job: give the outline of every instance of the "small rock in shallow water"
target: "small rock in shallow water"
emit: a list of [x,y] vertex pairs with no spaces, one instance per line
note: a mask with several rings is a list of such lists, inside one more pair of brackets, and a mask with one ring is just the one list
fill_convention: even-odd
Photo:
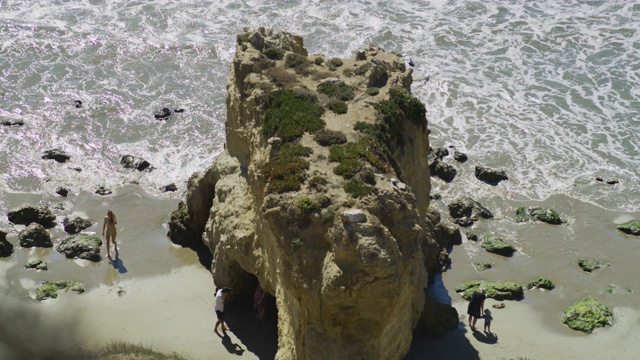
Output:
[[174,109],[174,113],[183,113],[185,110],[182,108],[178,108],[180,109]]
[[166,185],[160,188],[164,192],[173,192],[177,191],[177,186],[173,183]]
[[171,110],[170,109],[165,107],[161,111],[157,112],[155,112],[154,117],[157,119],[164,119],[168,118],[171,114]]
[[112,191],[102,186],[98,188],[95,193],[101,195],[108,195],[112,193]]
[[61,196],[66,197],[68,195],[69,191],[70,190],[64,187],[60,187],[56,189],[56,193]]
[[81,100],[75,100],[75,108],[81,108],[83,103]]

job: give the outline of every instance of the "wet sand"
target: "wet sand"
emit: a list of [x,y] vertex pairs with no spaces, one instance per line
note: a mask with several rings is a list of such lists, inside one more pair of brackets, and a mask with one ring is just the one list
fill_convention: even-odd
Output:
[[[461,316],[458,328],[437,339],[427,339],[418,325],[407,359],[570,359],[633,359],[640,349],[640,277],[640,266],[634,255],[640,253],[640,239],[617,232],[613,226],[640,215],[608,211],[561,195],[539,203],[521,203],[492,199],[477,199],[495,213],[497,219],[479,222],[468,230],[478,234],[487,231],[494,231],[514,240],[519,251],[509,259],[488,253],[476,243],[468,240],[452,249],[453,266],[428,291],[441,301],[452,304]],[[102,219],[108,207],[118,215],[120,259],[109,263],[104,244],[100,263],[66,259],[52,249],[16,249],[12,257],[0,260],[0,315],[3,319],[0,339],[20,358],[38,358],[39,354],[77,346],[96,348],[113,341],[122,341],[147,346],[164,353],[176,352],[191,359],[273,359],[277,344],[276,311],[272,299],[266,321],[255,321],[251,308],[251,294],[241,294],[228,308],[229,337],[220,338],[213,331],[215,320],[212,277],[193,250],[173,245],[166,236],[169,213],[177,207],[177,199],[157,199],[132,185],[117,189],[113,195],[104,197],[86,193],[71,196],[62,202],[66,210],[55,210],[60,224],[65,215],[80,214],[96,222],[87,232],[101,232]],[[492,337],[480,332],[470,332],[466,325],[466,301],[453,291],[454,287],[468,280],[490,280],[526,283],[544,275],[557,285],[553,291],[529,290],[522,301],[505,301],[505,309],[493,309]],[[594,296],[614,311],[613,326],[597,330],[590,336],[569,329],[561,323],[563,309],[586,296]],[[556,208],[568,222],[559,226],[536,223],[515,224],[515,209],[523,204]],[[34,292],[40,280],[74,280],[84,282],[87,291],[83,294],[61,292],[59,297],[41,302],[34,299]],[[612,264],[589,275],[578,268],[576,260],[581,257],[596,257]],[[5,194],[7,209],[25,202],[34,204],[46,199],[31,194]],[[34,257],[42,257],[49,263],[49,270],[37,272],[23,269],[23,264]],[[4,217],[0,227],[10,231],[8,238],[15,246],[20,226],[9,225]],[[475,271],[473,262],[491,262],[494,268],[483,272]],[[55,243],[64,237],[61,226],[50,230]],[[0,344],[0,359],[11,359],[10,350]],[[444,202],[435,202],[446,219]],[[487,307],[496,302],[488,299]]]
[[[107,259],[105,243],[100,254],[104,257],[99,263],[67,259],[52,249],[31,249],[17,248],[11,257],[0,260],[0,311],[4,324],[1,328],[0,344],[5,343],[8,349],[0,345],[0,359],[37,359],[62,349],[70,349],[78,346],[95,349],[113,341],[122,341],[145,346],[164,353],[174,352],[191,359],[236,359],[240,356],[245,359],[274,358],[276,345],[275,314],[260,322],[254,319],[248,295],[242,293],[236,304],[230,305],[227,322],[231,329],[223,339],[215,334],[214,285],[210,272],[201,264],[195,251],[172,244],[166,236],[169,213],[177,207],[178,200],[153,198],[134,185],[117,189],[113,195],[104,197],[85,193],[70,197],[64,201],[65,210],[56,210],[58,226],[50,231],[54,244],[65,236],[61,224],[64,215],[72,214],[90,218],[95,224],[84,231],[101,233],[103,217],[107,209],[112,209],[118,217],[118,239],[120,255],[117,261]],[[57,299],[35,301],[35,290],[41,280],[75,280],[85,284],[86,292],[82,294],[60,291]],[[22,194],[7,194],[9,209],[26,202],[35,204],[44,199],[37,196]],[[23,266],[27,261],[37,257],[43,258],[48,264],[49,271],[24,270]],[[7,239],[17,246],[17,231],[23,227],[8,224],[5,216],[2,228],[10,231]],[[23,326],[5,321],[13,318]]]

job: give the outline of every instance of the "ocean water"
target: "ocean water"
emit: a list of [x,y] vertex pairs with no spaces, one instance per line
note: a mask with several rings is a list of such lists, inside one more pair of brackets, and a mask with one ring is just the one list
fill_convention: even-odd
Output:
[[[432,147],[454,146],[471,157],[467,164],[455,164],[460,176],[450,185],[434,179],[434,190],[454,197],[472,193],[479,198],[498,196],[519,200],[542,200],[554,194],[563,194],[612,210],[638,211],[640,207],[640,55],[640,1],[317,1],[97,1],[22,1],[0,0],[0,121],[23,121],[25,126],[0,127],[0,191],[52,194],[58,186],[69,186],[75,193],[137,181],[147,192],[161,196],[160,187],[174,181],[180,192],[163,196],[181,196],[190,175],[209,166],[224,145],[225,87],[237,35],[245,27],[271,27],[303,35],[308,52],[349,58],[370,43],[399,52],[415,63],[413,93],[427,105]],[[510,179],[494,188],[472,178],[475,164],[505,170]],[[118,160],[127,153],[148,160],[155,169],[148,174],[122,168]],[[44,150],[60,148],[72,156],[71,162],[61,164],[41,159]],[[165,107],[186,109],[164,121],[154,120],[153,112]],[[595,181],[597,176],[621,181],[612,187]],[[74,100],[83,100],[83,108],[75,109]],[[0,210],[4,202],[0,192]]]

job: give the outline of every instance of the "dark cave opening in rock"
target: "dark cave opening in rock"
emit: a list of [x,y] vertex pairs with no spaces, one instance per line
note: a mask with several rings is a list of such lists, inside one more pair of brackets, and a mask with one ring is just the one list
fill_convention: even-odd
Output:
[[277,328],[278,314],[275,297],[271,294],[267,293],[265,300],[265,310],[263,319],[257,319],[257,312],[254,308],[254,296],[256,288],[258,284],[258,280],[254,275],[247,274],[251,279],[246,287],[239,289],[234,289],[235,293],[232,300],[225,306],[225,322],[228,326],[230,330],[242,343],[227,348],[228,352],[239,354],[243,349],[255,354],[260,359],[274,359],[277,351],[278,341],[278,333]]

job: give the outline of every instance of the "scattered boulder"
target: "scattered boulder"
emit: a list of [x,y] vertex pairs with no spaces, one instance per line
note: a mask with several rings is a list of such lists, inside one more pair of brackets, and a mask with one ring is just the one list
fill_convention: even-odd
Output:
[[75,100],[75,108],[82,108],[83,102],[80,100]]
[[8,220],[12,223],[17,224],[28,225],[34,222],[49,228],[55,226],[54,221],[56,218],[48,208],[32,206],[25,204],[8,212]]
[[468,160],[468,156],[465,154],[461,152],[457,151],[455,151],[453,155],[453,158],[457,161],[463,163],[467,161]]
[[424,309],[421,316],[425,331],[427,335],[433,338],[437,338],[446,332],[458,328],[458,311],[452,306],[440,303],[429,296],[425,296],[425,302]]
[[13,252],[13,246],[6,238],[7,233],[3,231],[0,231],[0,258],[9,257]]
[[611,264],[595,259],[583,258],[578,260],[578,265],[586,272],[592,272],[598,269],[608,266]]
[[516,210],[516,222],[525,222],[531,220],[535,221],[539,221],[551,224],[562,224],[562,220],[559,215],[555,210],[551,209],[545,209],[537,207],[531,207],[525,210],[525,207],[521,207]]
[[475,233],[468,231],[464,234],[467,236],[467,239],[475,242],[478,241],[478,237]]
[[623,232],[631,235],[640,236],[640,220],[633,220],[626,223],[617,226],[617,229]]
[[82,234],[71,236],[62,240],[56,250],[64,255],[68,258],[78,258],[96,262],[100,261],[100,248],[102,244],[102,241],[100,237],[94,235]]
[[168,118],[171,114],[171,110],[168,108],[165,107],[161,109],[163,110],[157,111],[154,114],[154,118],[157,119],[164,119]]
[[455,288],[455,292],[462,293],[463,299],[470,300],[474,292],[479,290],[481,288],[485,288],[485,294],[487,298],[492,298],[499,301],[504,300],[522,300],[524,293],[522,286],[513,282],[497,282],[475,281],[469,281]]
[[177,186],[173,183],[166,185],[160,188],[161,191],[166,192],[173,192],[177,191]]
[[43,156],[41,157],[44,159],[48,159],[57,161],[59,163],[64,163],[69,160],[70,160],[71,157],[63,151],[59,149],[50,149],[52,150],[47,150],[45,151]]
[[40,301],[50,298],[57,298],[58,290],[64,289],[68,291],[69,289],[79,294],[85,292],[84,284],[74,281],[45,281],[47,282],[42,282],[40,287],[36,291],[36,299]]
[[70,190],[68,188],[64,187],[59,187],[56,189],[56,193],[61,196],[66,198]]
[[69,218],[68,217],[63,220],[63,223],[65,232],[72,234],[76,234],[92,225],[92,223],[90,220],[79,217]]
[[186,110],[182,108],[177,108],[179,109],[174,109],[173,112],[176,113],[182,113]]
[[24,121],[20,120],[14,121],[5,120],[2,120],[1,122],[0,120],[0,124],[4,126],[22,126],[24,125]]
[[436,159],[442,159],[450,154],[447,148],[441,147],[443,148],[438,148],[434,150],[433,149],[433,154]]
[[551,290],[555,288],[555,286],[550,280],[543,277],[539,277],[539,278],[527,284],[527,289],[537,288]]
[[475,263],[475,268],[479,271],[484,271],[492,268],[492,264],[488,263]]
[[180,201],[178,205],[178,209],[173,211],[170,216],[169,224],[169,230],[167,235],[171,240],[175,244],[187,247],[196,245],[198,240],[202,237],[201,232],[194,228],[194,220],[190,213],[188,208],[184,202]]
[[481,246],[486,250],[492,253],[508,257],[513,255],[516,249],[506,241],[492,233],[486,233],[482,235],[482,241]]
[[35,259],[30,261],[26,264],[24,266],[25,269],[29,269],[40,270],[44,271],[48,270],[48,266],[47,266],[46,262],[41,259]]
[[103,186],[100,186],[96,191],[95,193],[104,196],[109,195],[113,192],[111,190]]
[[125,155],[121,158],[120,163],[126,168],[132,168],[141,171],[148,170],[152,170],[151,164],[147,161],[141,158],[130,155]]
[[596,179],[598,182],[602,182],[611,185],[618,184],[619,182],[619,180],[613,179],[605,179],[600,177],[596,177]]
[[609,308],[592,297],[587,297],[582,300],[567,308],[564,312],[563,323],[572,329],[587,333],[592,333],[595,328],[600,327],[604,327],[611,324],[611,319],[613,315]]
[[451,165],[437,158],[429,164],[430,172],[431,176],[435,176],[443,180],[448,183],[454,180],[457,173],[457,170]]
[[496,186],[500,182],[504,180],[508,180],[508,176],[506,174],[503,170],[496,170],[479,166],[475,166],[475,175],[477,179],[491,185]]
[[471,225],[480,218],[488,219],[493,218],[493,214],[479,203],[468,197],[464,197],[456,200],[448,206],[451,217],[455,219],[454,222],[462,227],[466,227]]
[[32,223],[26,227],[26,228],[19,232],[18,237],[20,246],[28,248],[35,247],[44,247],[48,248],[53,246],[50,235],[43,226],[37,223]]

